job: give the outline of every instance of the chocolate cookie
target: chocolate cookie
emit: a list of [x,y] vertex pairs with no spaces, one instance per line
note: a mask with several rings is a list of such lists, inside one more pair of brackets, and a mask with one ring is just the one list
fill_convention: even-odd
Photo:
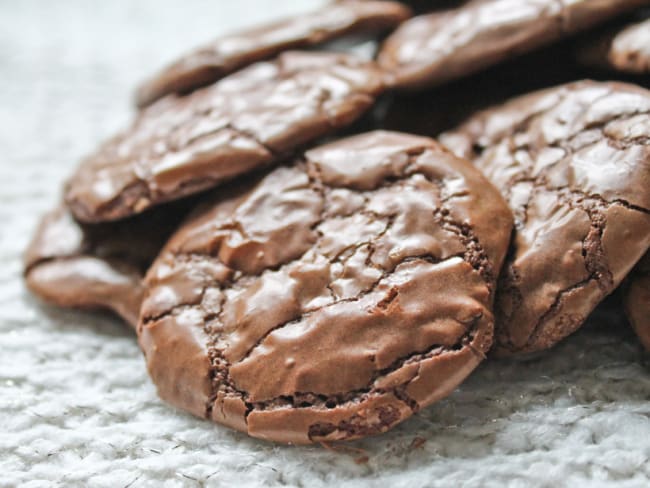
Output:
[[283,158],[299,146],[352,122],[372,105],[375,96],[383,90],[382,74],[375,65],[345,54],[288,52],[270,62],[257,63],[214,84],[184,97],[169,96],[142,110],[130,129],[109,141],[83,162],[68,183],[65,198],[72,212],[81,221],[95,222],[123,218],[160,203],[200,191]]
[[143,294],[142,280],[146,270],[187,211],[188,205],[182,204],[120,222],[91,226],[79,224],[63,204],[44,216],[25,254],[25,280],[31,291],[44,300],[59,306],[79,308],[105,308],[114,311],[132,326],[136,326]]
[[594,307],[616,287],[650,246],[650,145],[650,92],[634,85],[583,81],[554,88],[517,98],[500,107],[477,114],[453,132],[440,138],[458,154],[470,158],[503,193],[515,215],[515,233],[499,284],[495,306],[496,322],[496,352],[504,354],[540,350],[550,347],[577,329]]
[[597,67],[612,69],[628,73],[637,74],[650,73],[650,17],[647,20],[629,24],[609,31],[598,37],[589,39],[581,48],[578,54],[579,59],[585,64]]
[[648,253],[635,268],[631,274],[624,290],[624,304],[627,317],[640,340],[643,346],[650,352],[650,253]]
[[440,84],[469,74],[540,46],[554,41],[636,7],[647,4],[647,0],[473,0],[456,9],[415,17],[401,25],[385,42],[379,54],[379,64],[395,75],[395,86],[399,88],[418,88]]
[[170,93],[186,94],[196,89],[210,84],[254,62],[269,58],[283,51],[312,46],[350,34],[365,33],[380,33],[395,27],[410,16],[410,10],[398,2],[350,0],[339,4],[329,4],[318,10],[236,33],[218,39],[182,57],[139,87],[136,94],[136,102],[139,107],[143,107]]
[[454,156],[431,139],[397,133],[373,132],[340,140],[310,151],[292,167],[279,167],[250,190],[234,199],[222,201],[191,218],[172,238],[146,276],[147,291],[137,332],[149,369],[161,397],[176,406],[260,438],[291,443],[352,439],[383,432],[422,408],[450,393],[483,359],[491,343],[493,324],[491,305],[495,281],[507,248],[513,219],[502,197],[470,163]]

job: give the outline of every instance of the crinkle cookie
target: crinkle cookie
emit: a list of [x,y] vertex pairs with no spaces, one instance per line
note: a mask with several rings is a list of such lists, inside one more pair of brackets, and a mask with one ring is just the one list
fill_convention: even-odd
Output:
[[350,55],[329,53],[287,52],[272,61],[257,63],[218,82],[184,97],[168,96],[141,111],[130,128],[107,142],[83,162],[67,183],[65,198],[70,209],[80,221],[95,222],[124,218],[161,203],[201,191],[284,158],[301,145],[351,123],[372,106],[375,98],[383,89],[383,74],[374,64]]
[[190,218],[171,239],[146,276],[146,293],[137,334],[151,375],[163,399],[194,414],[267,440],[295,443],[353,439],[384,432],[422,408],[449,394],[484,359],[493,339],[492,295],[511,232],[512,216],[498,191],[468,161],[458,158],[431,139],[391,132],[371,132],[331,143],[307,152],[293,167],[280,166],[238,197],[219,201]]
[[496,322],[495,351],[502,354],[536,351],[550,347],[577,329],[597,304],[617,287],[650,246],[650,92],[635,85],[582,81],[553,88],[517,98],[501,106],[479,113],[452,132],[441,136],[441,141],[461,156],[468,157],[502,192],[515,215],[515,234],[499,283],[495,306]]
[[393,28],[411,15],[409,9],[400,3],[387,1],[370,1],[351,0],[344,2],[326,5],[318,10],[238,32],[220,38],[185,55],[144,83],[137,89],[136,102],[139,107],[143,107],[168,94],[186,94],[196,89],[210,84],[254,62],[264,60],[289,49],[306,48],[348,35],[365,33],[378,34]]
[[378,58],[380,65],[395,75],[394,84],[397,88],[420,88],[440,84],[469,74],[562,38],[640,6],[647,5],[647,0],[472,0],[455,9],[415,17],[404,23],[385,41]]

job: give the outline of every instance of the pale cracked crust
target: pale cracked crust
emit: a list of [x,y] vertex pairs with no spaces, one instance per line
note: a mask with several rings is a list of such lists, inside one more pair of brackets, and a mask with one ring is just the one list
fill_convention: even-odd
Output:
[[415,17],[404,23],[384,42],[378,57],[379,64],[394,75],[395,88],[415,89],[437,85],[475,72],[492,65],[550,43],[640,6],[647,4],[647,0],[472,0],[455,9]]
[[430,139],[396,133],[373,132],[330,143],[311,151],[293,167],[280,167],[237,198],[222,201],[191,218],[172,238],[148,274],[138,334],[151,375],[162,398],[179,407],[260,438],[291,443],[352,439],[385,431],[419,409],[450,393],[481,361],[491,344],[493,325],[491,307],[493,287],[508,244],[513,217],[497,191],[467,161],[457,158]]
[[635,267],[633,271],[628,278],[623,291],[623,299],[626,314],[631,325],[645,349],[650,351],[650,253],[647,253]]
[[350,55],[329,53],[287,52],[272,61],[257,63],[218,82],[184,97],[168,96],[141,111],[130,128],[107,142],[94,154],[85,159],[67,184],[65,198],[73,214],[81,221],[96,222],[123,218],[165,201],[173,200],[211,187],[277,161],[304,144],[349,124],[372,106],[374,99],[383,89],[383,75],[375,65]]
[[395,27],[410,16],[409,8],[399,3],[388,1],[369,1],[351,0],[337,4],[328,4],[317,10],[224,36],[186,54],[139,86],[136,93],[136,104],[141,108],[149,105],[156,100],[172,93],[185,94],[214,82],[254,62],[264,60],[289,49],[299,49],[317,45],[349,34],[380,34]]
[[141,303],[144,291],[142,283],[145,272],[167,240],[185,215],[193,202],[189,201],[171,206],[167,206],[137,217],[118,222],[88,226],[75,221],[66,206],[62,204],[43,216],[24,255],[24,275],[27,286],[37,296],[47,302],[61,307],[109,309],[121,316],[130,326],[136,327]]
[[496,323],[495,352],[502,355],[547,349],[577,329],[597,304],[617,287],[650,245],[650,144],[650,92],[632,85],[583,81],[545,90],[512,100],[502,106],[479,113],[455,130],[441,136],[441,141],[457,153],[472,160],[501,191],[509,202],[515,216],[515,234],[499,283],[495,306]]

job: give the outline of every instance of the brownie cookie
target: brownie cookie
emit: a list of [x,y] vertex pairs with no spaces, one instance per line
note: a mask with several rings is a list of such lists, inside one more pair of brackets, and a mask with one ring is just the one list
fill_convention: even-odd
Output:
[[501,191],[509,202],[515,216],[515,233],[499,284],[495,305],[496,325],[496,351],[503,354],[535,351],[550,347],[577,329],[596,305],[617,287],[650,245],[650,144],[650,92],[634,85],[584,81],[561,86],[514,99],[502,106],[475,115],[455,131],[441,137],[442,142],[459,154],[470,158]]
[[635,268],[629,277],[628,282],[624,290],[624,303],[626,314],[630,323],[638,336],[643,346],[650,352],[650,253],[648,253]]
[[351,123],[372,105],[375,96],[383,90],[382,74],[375,65],[345,54],[288,52],[273,61],[257,63],[218,82],[184,97],[168,96],[141,111],[130,129],[109,141],[83,162],[67,184],[66,201],[74,215],[81,221],[94,222],[123,218],[157,204],[203,190],[281,159],[301,145]]
[[222,37],[182,57],[139,87],[136,94],[136,102],[139,107],[143,107],[166,95],[173,93],[186,94],[196,89],[210,84],[254,62],[269,58],[286,50],[312,46],[350,34],[367,33],[379,33],[393,28],[411,15],[409,9],[400,3],[387,1],[351,1],[338,4],[329,4],[315,11]]
[[496,189],[468,162],[454,156],[431,139],[397,133],[371,132],[330,143],[307,152],[293,167],[279,167],[240,197],[221,201],[190,218],[171,239],[146,276],[146,296],[137,332],[151,375],[163,399],[194,414],[268,440],[295,443],[353,439],[385,431],[427,405],[449,394],[483,359],[491,343],[493,326],[492,297],[496,278],[508,246],[513,217]]
[[63,307],[86,308],[105,308],[114,311],[132,326],[136,326],[143,293],[142,280],[147,269],[190,206],[186,203],[163,209],[121,222],[93,226],[83,225],[74,220],[67,208],[63,205],[45,215],[38,227],[24,257],[26,283],[31,291],[45,301]]
[[590,39],[580,50],[578,54],[579,59],[585,64],[597,67],[612,69],[628,73],[637,74],[650,73],[650,18],[643,21],[626,25],[606,33],[595,39]]
[[395,86],[399,88],[418,88],[440,84],[461,77],[581,30],[639,6],[647,4],[646,0],[473,0],[456,9],[415,17],[401,25],[385,42],[379,54],[379,64],[395,75]]

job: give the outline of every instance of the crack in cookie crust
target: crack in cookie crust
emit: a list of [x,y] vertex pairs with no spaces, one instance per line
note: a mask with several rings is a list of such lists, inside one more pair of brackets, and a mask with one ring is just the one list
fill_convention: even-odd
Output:
[[383,73],[370,61],[364,61],[351,55],[331,53],[286,52],[274,60],[254,64],[188,96],[168,95],[140,112],[129,129],[114,137],[83,162],[67,184],[65,198],[72,212],[82,221],[95,222],[123,218],[155,205],[201,191],[276,162],[310,141],[327,134],[354,121],[372,105],[376,96],[383,91]]
[[650,181],[650,92],[631,85],[612,83],[578,82],[518,98],[498,108],[479,113],[453,132],[440,138],[458,153],[469,157],[497,186],[508,200],[515,216],[516,235],[499,283],[496,308],[497,322],[497,353],[509,353],[533,351],[549,347],[578,328],[598,302],[612,291],[650,244],[650,199],[646,189]]
[[[355,437],[383,430],[451,391],[483,358],[492,338],[491,292],[508,243],[511,218],[503,201],[477,171],[430,140],[401,134],[376,132],[339,141],[311,151],[292,168],[277,168],[234,204],[227,200],[195,217],[179,231],[148,275],[148,296],[143,306],[140,333],[144,346],[159,324],[197,324],[204,339],[200,354],[209,356],[202,407],[195,405],[194,412],[260,437],[296,442]],[[162,397],[181,404],[184,400],[157,381]],[[280,433],[274,428],[281,417],[290,425]],[[481,220],[487,214],[498,226],[494,229]],[[319,437],[325,423],[336,427]],[[154,378],[161,376],[148,356]]]

